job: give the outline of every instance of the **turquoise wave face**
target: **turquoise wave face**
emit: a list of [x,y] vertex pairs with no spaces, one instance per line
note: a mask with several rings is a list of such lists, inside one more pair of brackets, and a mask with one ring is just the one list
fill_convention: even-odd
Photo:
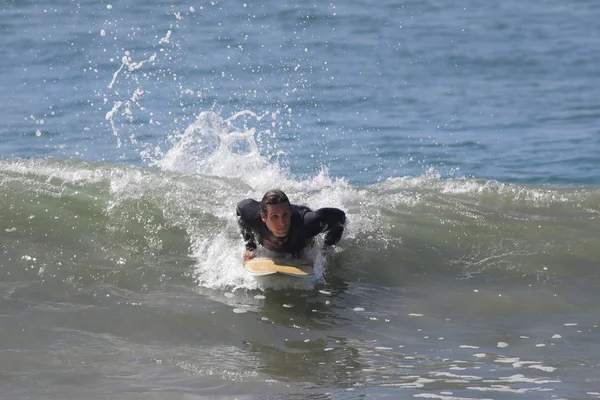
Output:
[[[4,280],[41,279],[70,280],[74,282],[115,282],[124,287],[157,286],[165,281],[182,282],[194,279],[206,287],[256,287],[256,282],[245,275],[241,266],[242,244],[234,216],[235,203],[245,197],[260,197],[270,181],[257,182],[255,177],[248,179],[257,189],[239,176],[214,176],[106,163],[97,164],[71,160],[12,160],[0,160],[0,233],[5,256],[2,271]],[[328,255],[320,280],[325,281],[342,269],[346,278],[359,278],[367,271],[366,281],[385,285],[402,285],[418,276],[431,274],[461,279],[492,279],[517,278],[550,280],[595,275],[600,250],[595,240],[600,230],[600,188],[553,188],[468,179],[443,179],[434,173],[418,177],[397,178],[366,186],[353,186],[342,180],[331,180],[325,173],[304,181],[284,177],[284,170],[273,168],[291,201],[314,207],[333,206],[345,209],[349,217],[347,231],[336,253]],[[173,156],[170,166],[177,165]]]

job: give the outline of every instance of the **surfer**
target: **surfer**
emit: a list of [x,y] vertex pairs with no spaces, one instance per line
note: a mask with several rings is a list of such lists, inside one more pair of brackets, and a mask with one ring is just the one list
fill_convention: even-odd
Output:
[[346,219],[344,211],[336,208],[321,208],[313,212],[309,207],[291,204],[286,194],[277,188],[266,192],[260,203],[253,199],[246,199],[239,202],[236,211],[240,228],[245,244],[246,250],[243,257],[245,261],[254,258],[257,248],[257,242],[263,247],[273,252],[292,255],[297,258],[303,250],[312,243],[314,237],[321,233],[325,233],[324,246],[328,247],[336,244],[341,238],[344,228]]

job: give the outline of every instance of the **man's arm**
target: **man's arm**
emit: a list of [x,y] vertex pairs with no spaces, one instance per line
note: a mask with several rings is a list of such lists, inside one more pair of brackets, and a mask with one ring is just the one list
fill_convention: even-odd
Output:
[[320,233],[325,233],[324,244],[326,247],[334,245],[341,239],[344,229],[346,218],[344,211],[336,208],[321,208],[312,213],[312,211],[305,214],[304,220],[309,236],[312,237]]
[[244,218],[245,213],[244,208],[249,206],[251,201],[252,200],[248,199],[239,202],[236,208],[237,221],[242,235],[245,243],[245,247],[247,252],[254,252],[257,248],[255,236],[250,225]]

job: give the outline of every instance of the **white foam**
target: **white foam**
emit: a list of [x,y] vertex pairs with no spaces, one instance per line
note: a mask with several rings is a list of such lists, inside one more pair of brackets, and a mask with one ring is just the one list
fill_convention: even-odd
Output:
[[539,362],[537,361],[517,361],[513,363],[513,367],[515,368],[519,368],[526,365],[535,364],[539,364]]
[[490,400],[492,399],[478,398],[457,397],[453,396],[444,394],[447,392],[441,392],[439,395],[434,393],[421,393],[413,395],[413,397],[422,398],[438,399],[443,400],[471,400],[475,399],[480,400]]
[[514,389],[509,386],[498,385],[494,385],[490,387],[467,387],[468,390],[475,390],[484,392],[488,391],[493,392],[519,393],[519,394],[531,392],[548,391],[554,390],[540,387],[526,388]]
[[271,188],[272,182],[279,182],[280,186],[287,186],[290,182],[287,171],[276,162],[269,162],[269,156],[262,156],[257,143],[256,131],[252,129],[237,128],[233,123],[240,115],[247,115],[257,118],[256,114],[248,111],[244,114],[239,113],[226,120],[214,112],[201,112],[196,121],[186,128],[183,134],[175,135],[172,140],[174,145],[161,159],[155,160],[150,159],[151,163],[158,165],[161,169],[192,174],[198,174],[241,179],[260,192],[264,192]]
[[553,380],[541,378],[528,378],[521,374],[517,374],[511,376],[505,377],[501,377],[497,379],[491,379],[483,380],[484,383],[509,383],[513,384],[518,383],[532,383],[539,384],[556,383],[560,383],[560,380]]
[[498,358],[500,359],[496,359],[495,362],[502,363],[515,363],[519,361],[521,359],[519,358]]
[[537,365],[532,365],[528,367],[531,368],[541,370],[547,372],[553,372],[557,369],[556,368],[548,366],[541,365],[539,364],[535,364]]
[[433,383],[436,381],[434,380],[420,377],[416,377],[418,378],[413,382],[401,383],[397,383],[383,384],[380,386],[385,387],[410,388],[416,388],[414,389],[422,388],[428,383]]
[[[423,176],[413,177],[396,177],[390,178],[380,185],[388,190],[392,190],[402,188],[406,189],[427,187],[438,190],[443,193],[471,196],[478,196],[492,193],[504,196],[508,198],[530,203],[536,206],[546,206],[558,203],[572,202],[577,194],[571,196],[554,189],[532,188],[517,184],[503,183],[492,180],[482,182],[481,180],[465,178],[451,179],[442,179],[441,174],[432,167]],[[476,215],[469,215],[474,218],[481,218]]]
[[197,256],[198,262],[194,273],[198,283],[202,286],[213,288],[225,288],[229,287],[254,289],[259,288],[259,282],[247,273],[242,265],[242,243],[238,243],[238,249],[231,251],[231,242],[226,235],[222,233],[216,235],[212,238],[207,238],[195,236],[192,241],[192,252]]
[[466,380],[481,380],[482,378],[483,377],[468,375],[459,375],[451,373],[445,372],[436,372],[432,374],[432,375],[436,377],[443,377],[456,378]]

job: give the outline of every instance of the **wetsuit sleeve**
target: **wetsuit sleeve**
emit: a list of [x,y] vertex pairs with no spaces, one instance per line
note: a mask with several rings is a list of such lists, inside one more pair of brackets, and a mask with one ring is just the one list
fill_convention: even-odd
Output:
[[336,208],[322,208],[314,211],[307,212],[304,217],[304,223],[309,237],[313,237],[320,233],[325,233],[324,244],[326,246],[331,246],[336,244],[341,239],[344,229],[346,218],[344,211]]
[[257,247],[256,243],[256,239],[251,227],[251,226],[245,218],[248,213],[247,210],[250,206],[251,199],[247,199],[239,202],[236,208],[236,212],[238,224],[245,243],[245,247],[247,251],[255,251]]

